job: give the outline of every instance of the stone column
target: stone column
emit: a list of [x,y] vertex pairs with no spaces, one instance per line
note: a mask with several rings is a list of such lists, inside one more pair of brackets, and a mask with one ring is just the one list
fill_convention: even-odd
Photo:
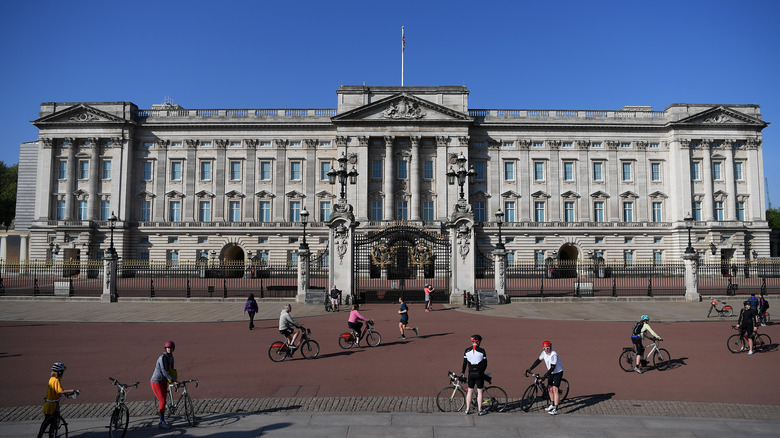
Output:
[[111,251],[107,251],[104,260],[103,285],[103,293],[101,297],[101,302],[117,302],[118,296],[116,283],[117,277],[117,267],[118,257]]
[[226,216],[225,211],[225,205],[226,201],[225,192],[225,185],[226,175],[229,170],[226,169],[227,164],[226,159],[226,150],[228,141],[223,139],[218,139],[213,142],[216,148],[216,158],[214,168],[214,188],[216,197],[212,206],[212,221],[224,221]]
[[506,259],[507,251],[504,249],[496,249],[493,251],[494,261],[494,286],[498,294],[499,302],[502,303],[507,303],[506,288]]
[[99,182],[101,181],[102,177],[100,162],[100,155],[99,138],[89,138],[91,154],[89,170],[89,194],[87,200],[87,215],[86,219],[91,221],[98,220],[99,216]]
[[308,247],[302,247],[297,250],[298,256],[298,272],[297,276],[298,280],[298,287],[296,299],[296,303],[304,303],[305,301],[306,295],[309,289],[310,269],[310,255],[311,253]]
[[421,177],[419,148],[420,136],[411,136],[411,143],[410,172],[409,178],[410,184],[410,219],[413,221],[417,221],[421,220],[420,208],[422,199],[420,195],[420,181]]
[[67,177],[65,195],[65,209],[64,220],[73,220],[74,204],[74,193],[76,190],[77,184],[77,168],[78,164],[75,155],[77,146],[75,137],[68,140]]
[[8,261],[7,258],[7,236],[8,235],[4,234],[0,236],[0,273],[5,274],[6,270],[5,268]]
[[19,258],[20,264],[26,264],[28,261],[28,241],[29,235],[20,235],[20,247]]
[[735,179],[734,170],[734,153],[731,140],[727,140],[722,143],[724,153],[726,158],[725,160],[724,169],[722,169],[723,178],[726,183],[727,191],[729,192],[724,207],[725,211],[724,219],[730,221],[736,221],[736,206],[738,191],[737,184]]
[[168,210],[168,203],[169,199],[165,194],[167,178],[167,169],[169,164],[167,160],[167,148],[170,140],[157,140],[155,143],[155,148],[157,152],[156,173],[154,182],[156,195],[154,199],[155,204],[153,221],[170,221],[170,214]]
[[394,207],[394,193],[393,195],[394,186],[393,182],[395,178],[393,171],[393,144],[394,136],[384,136],[385,144],[384,178],[383,182],[384,200],[384,209],[383,220],[390,221],[395,220]]
[[699,256],[695,252],[691,254],[684,254],[683,257],[685,268],[685,295],[686,301],[697,302],[701,301],[701,296],[698,291],[698,264]]
[[714,221],[713,179],[711,161],[711,152],[710,148],[712,140],[706,139],[701,140],[701,149],[703,153],[702,167],[700,176],[703,183],[704,191],[704,196],[702,206],[702,221]]

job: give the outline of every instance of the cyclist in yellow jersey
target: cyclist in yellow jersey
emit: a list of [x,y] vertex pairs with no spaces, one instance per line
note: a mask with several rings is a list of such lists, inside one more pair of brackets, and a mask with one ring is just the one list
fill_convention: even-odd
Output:
[[[51,371],[51,375],[48,383],[46,395],[46,400],[56,400],[63,396],[67,396],[75,393],[75,389],[70,389],[66,390],[62,388],[61,380],[66,369],[66,364],[59,362],[53,364]],[[45,402],[43,406],[43,413],[46,419],[55,413],[58,406],[58,402]]]

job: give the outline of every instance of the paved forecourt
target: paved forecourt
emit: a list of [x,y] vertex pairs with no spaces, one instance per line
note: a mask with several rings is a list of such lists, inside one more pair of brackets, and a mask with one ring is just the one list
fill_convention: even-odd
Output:
[[[420,336],[397,340],[397,305],[364,305],[361,311],[376,320],[384,342],[377,348],[342,350],[336,345],[337,334],[346,329],[346,312],[327,314],[321,306],[294,304],[293,316],[312,330],[322,349],[320,359],[306,361],[299,356],[276,365],[267,358],[267,345],[281,336],[275,328],[282,302],[262,302],[256,330],[249,332],[242,302],[129,301],[116,303],[4,299],[0,316],[5,355],[0,359],[0,386],[15,396],[0,401],[0,436],[5,428],[40,420],[40,398],[46,375],[40,377],[54,356],[70,365],[65,384],[83,389],[82,397],[63,406],[64,415],[78,425],[108,419],[115,391],[106,378],[143,382],[127,396],[135,424],[154,421],[154,405],[147,381],[162,340],[177,340],[177,366],[183,378],[199,377],[201,386],[192,390],[202,422],[214,433],[232,425],[268,435],[279,421],[285,424],[279,432],[317,425],[317,421],[343,421],[334,427],[332,436],[354,436],[359,430],[353,418],[386,418],[388,436],[406,435],[397,423],[420,416],[437,419],[419,429],[421,436],[458,436],[459,423],[464,429],[517,422],[505,432],[512,437],[514,428],[543,421],[565,436],[567,420],[551,420],[537,408],[529,414],[517,409],[517,399],[529,382],[521,373],[539,353],[539,341],[549,337],[561,355],[573,391],[560,408],[566,417],[605,418],[695,417],[714,419],[753,419],[776,427],[780,416],[776,351],[750,356],[729,354],[724,346],[733,318],[705,318],[709,304],[669,300],[530,300],[476,310],[438,306],[434,312],[424,313],[421,304],[411,304],[412,324],[421,326]],[[447,383],[446,370],[458,371],[469,334],[483,333],[494,378],[510,395],[510,412],[487,416],[494,421],[437,413],[434,395]],[[622,346],[628,346],[626,331],[641,313],[649,314],[676,362],[664,373],[651,369],[641,376],[619,370],[617,360]],[[766,376],[765,385],[741,385],[746,375]],[[761,330],[780,340],[776,325]],[[623,426],[603,424],[602,432]],[[723,420],[705,422],[722,425]]]

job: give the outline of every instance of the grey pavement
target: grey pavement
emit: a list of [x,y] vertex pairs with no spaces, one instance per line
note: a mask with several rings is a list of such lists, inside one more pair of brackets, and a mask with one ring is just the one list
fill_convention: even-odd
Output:
[[[130,402],[131,430],[127,437],[208,436],[251,437],[263,436],[326,437],[442,437],[505,436],[509,437],[624,436],[639,434],[646,437],[747,436],[780,436],[780,406],[668,401],[591,400],[575,398],[562,403],[560,415],[553,417],[540,411],[525,413],[516,408],[516,400],[510,400],[508,413],[492,413],[483,417],[458,413],[439,413],[433,397],[359,397],[295,398],[275,399],[209,399],[196,401],[199,421],[196,427],[186,426],[182,420],[176,421],[172,430],[157,429],[152,402]],[[0,296],[0,321],[109,322],[210,322],[247,321],[243,311],[243,299],[211,300],[206,299],[122,300],[116,303],[103,303],[93,299],[55,298],[17,299]],[[722,320],[717,317],[707,319],[708,297],[703,302],[692,303],[677,299],[619,298],[541,299],[521,299],[505,305],[488,306],[478,313],[488,316],[540,319],[612,321],[632,321],[644,313],[653,315],[655,320],[664,322]],[[74,403],[63,406],[63,412],[70,425],[70,436],[79,437],[105,436],[112,403],[87,404]],[[0,409],[0,437],[30,436],[36,432],[41,420],[40,405]],[[283,304],[277,301],[260,301],[259,319],[276,319]],[[294,304],[296,317],[326,314],[321,305]],[[730,304],[745,300],[741,297],[728,297]],[[477,312],[462,306],[453,306],[458,311]]]
[[[551,416],[543,413],[491,414],[482,417],[455,413],[310,413],[259,412],[246,414],[226,414],[203,416],[193,428],[181,420],[174,421],[171,430],[157,429],[155,417],[132,417],[126,437],[207,437],[216,436],[232,438],[255,437],[344,437],[348,438],[383,437],[416,437],[425,438],[494,436],[499,437],[614,437],[640,436],[650,438],[689,437],[780,436],[780,421],[764,421],[737,419],[712,419],[708,418],[595,415],[563,415]],[[69,419],[70,437],[94,437],[107,435],[107,419]],[[27,437],[34,434],[40,423],[31,421],[8,423],[0,423],[0,437]]]

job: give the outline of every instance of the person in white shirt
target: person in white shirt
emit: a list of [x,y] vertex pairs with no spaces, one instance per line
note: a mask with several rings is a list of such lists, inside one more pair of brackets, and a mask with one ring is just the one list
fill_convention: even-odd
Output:
[[549,340],[545,340],[542,344],[543,349],[540,356],[526,372],[531,374],[531,370],[544,361],[548,370],[542,379],[548,379],[548,391],[551,404],[545,409],[550,415],[558,415],[559,395],[559,389],[563,373],[563,368],[562,363],[557,353],[552,349],[552,345]]

